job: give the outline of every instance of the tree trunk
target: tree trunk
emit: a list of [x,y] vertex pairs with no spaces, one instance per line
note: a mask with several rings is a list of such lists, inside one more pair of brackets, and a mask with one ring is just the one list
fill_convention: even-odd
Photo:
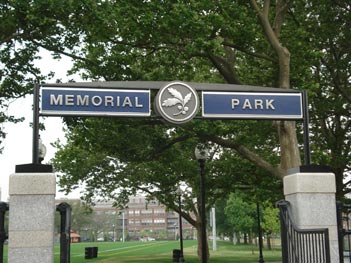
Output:
[[[282,45],[279,38],[284,19],[284,15],[288,9],[288,3],[282,0],[277,0],[276,5],[276,15],[272,26],[269,18],[270,0],[264,0],[262,11],[255,0],[251,0],[252,5],[257,14],[263,30],[268,41],[278,57],[279,77],[278,88],[289,89],[290,87],[290,53],[288,49]],[[301,165],[301,160],[298,147],[298,142],[296,132],[295,122],[289,121],[279,121],[277,126],[281,150],[281,169],[285,170],[291,168]]]
[[[198,247],[197,252],[199,260],[202,261],[202,232],[201,230],[202,224],[198,224],[196,228],[197,228],[197,239]],[[206,247],[207,259],[209,259],[209,256],[208,241],[206,236]]]
[[267,237],[267,246],[268,250],[272,250],[272,246],[271,241],[272,241],[271,234],[268,234]]
[[279,121],[277,127],[278,131],[281,150],[281,168],[285,171],[290,168],[296,167],[301,165],[301,160],[298,145],[295,122],[289,121]]
[[[279,139],[281,148],[281,169],[286,170],[301,165],[301,161],[296,131],[296,123],[292,121],[279,121],[277,126],[278,130]],[[284,47],[279,44],[276,48],[279,60],[279,88],[288,89],[290,88],[290,52]]]
[[236,236],[237,244],[241,244],[241,241],[240,234],[241,236],[240,231],[239,234],[238,232]]
[[254,236],[252,232],[251,231],[248,235],[248,240],[250,245],[254,244],[253,243],[253,238],[254,240],[253,236]]
[[244,235],[244,244],[247,245],[248,243],[248,235],[246,232]]
[[235,232],[233,236],[233,241],[234,245],[240,244],[241,242],[240,237],[240,233],[239,232]]

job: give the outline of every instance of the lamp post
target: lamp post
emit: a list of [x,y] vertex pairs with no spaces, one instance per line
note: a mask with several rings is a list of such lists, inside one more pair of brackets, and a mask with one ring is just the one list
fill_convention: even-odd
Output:
[[124,244],[125,240],[125,213],[123,210],[122,215],[122,241]]
[[216,208],[212,207],[212,211],[210,219],[211,217],[212,221],[212,226],[213,242],[213,251],[217,251],[217,243],[216,226],[216,220],[215,209]]
[[182,193],[180,187],[178,187],[177,192],[178,196],[179,212],[179,227],[180,245],[180,251],[179,262],[185,262],[183,252],[183,241],[182,226],[181,205],[181,195]]
[[84,228],[83,230],[85,231],[85,237],[84,241],[87,242],[88,240],[88,228]]
[[201,204],[200,210],[201,218],[201,242],[202,248],[201,250],[202,256],[201,255],[202,263],[207,263],[207,245],[206,230],[205,199],[205,164],[206,160],[208,157],[208,150],[204,144],[198,144],[195,149],[195,156],[199,163],[200,169],[200,188],[201,198],[200,197]]

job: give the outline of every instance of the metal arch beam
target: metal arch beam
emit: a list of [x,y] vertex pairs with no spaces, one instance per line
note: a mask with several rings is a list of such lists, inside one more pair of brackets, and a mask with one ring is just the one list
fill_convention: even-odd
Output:
[[[157,90],[170,83],[175,81],[108,81],[106,82],[81,82],[59,83],[51,83],[42,84],[39,86],[46,87],[64,87],[87,88],[105,88],[118,89],[122,88],[127,89],[146,89]],[[227,84],[213,83],[209,83],[187,82],[183,81],[181,82],[189,85],[197,90],[202,91],[230,91],[263,92],[272,92],[295,93],[301,93],[301,91],[295,90],[290,90],[278,88],[268,87],[255,86],[243,85]]]

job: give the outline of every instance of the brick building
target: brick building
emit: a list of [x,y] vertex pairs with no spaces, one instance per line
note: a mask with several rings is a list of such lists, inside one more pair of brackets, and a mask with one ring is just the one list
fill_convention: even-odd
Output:
[[[126,211],[125,209],[126,216],[128,233],[131,238],[139,238],[147,236],[150,236],[157,239],[176,239],[179,234],[179,215],[173,211],[169,211],[162,205],[161,205],[156,201],[152,201],[148,202],[143,196],[130,197]],[[182,222],[183,234],[184,238],[192,238],[194,235],[194,231],[192,226],[187,221],[183,219]]]
[[[72,229],[81,235],[81,241],[113,241],[124,240],[139,240],[143,241],[158,240],[174,240],[179,238],[179,215],[173,211],[167,210],[165,206],[161,205],[156,200],[149,201],[143,196],[131,196],[125,210],[120,210],[114,207],[112,201],[102,202],[98,202],[92,208],[93,212],[92,217],[93,221],[89,225],[79,226],[81,229]],[[190,225],[185,219],[182,219],[183,239],[193,239],[196,235],[195,228]],[[69,200],[65,199],[58,199],[55,203],[67,202],[74,206],[73,209],[79,207],[80,199],[74,199]]]

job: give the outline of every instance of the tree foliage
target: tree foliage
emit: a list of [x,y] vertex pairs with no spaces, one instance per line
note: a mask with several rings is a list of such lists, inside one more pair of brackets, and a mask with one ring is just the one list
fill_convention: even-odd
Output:
[[[349,29],[351,21],[351,9],[350,4],[345,1],[324,1],[321,3],[317,1],[311,1],[307,11],[311,14],[306,21],[307,27],[318,33],[313,34],[313,41],[310,41],[309,46],[313,55],[310,60],[310,66],[312,73],[309,87],[311,99],[312,111],[312,148],[316,163],[326,163],[331,166],[336,176],[337,196],[339,200],[343,199],[345,194],[350,192],[350,181],[347,179],[350,173],[350,157],[349,153],[351,149],[350,138],[350,123],[349,118],[350,114],[351,54],[351,38]],[[311,32],[307,32],[307,37],[311,38]]]
[[271,248],[271,237],[280,233],[280,223],[278,213],[278,209],[273,206],[271,202],[267,200],[263,201],[259,199],[253,192],[247,192],[237,191],[239,192],[232,193],[227,200],[224,211],[226,216],[226,221],[230,222],[227,229],[231,229],[238,236],[245,235],[254,238],[253,234],[258,235],[258,208],[260,212],[260,225],[263,233],[267,238],[268,247]]
[[[40,49],[46,49],[51,51],[54,58],[59,58],[69,50],[73,49],[79,40],[79,35],[77,31],[72,32],[73,28],[68,29],[71,14],[79,13],[83,15],[84,6],[86,1],[73,1],[69,0],[57,1],[47,1],[43,0],[35,1],[27,1],[23,0],[15,1],[5,0],[0,2],[0,15],[1,19],[0,32],[0,123],[22,121],[22,118],[15,118],[7,114],[7,108],[12,100],[19,98],[32,93],[34,82],[41,82],[53,76],[53,72],[46,75],[42,74],[40,70],[36,65],[36,61],[40,59]],[[6,134],[2,127],[0,129],[0,143]]]
[[255,203],[251,203],[244,201],[243,197],[236,194],[230,194],[225,211],[228,218],[235,233],[239,234],[249,234],[252,238],[252,233],[255,231],[257,224],[255,224],[257,216],[256,211],[256,207]]

